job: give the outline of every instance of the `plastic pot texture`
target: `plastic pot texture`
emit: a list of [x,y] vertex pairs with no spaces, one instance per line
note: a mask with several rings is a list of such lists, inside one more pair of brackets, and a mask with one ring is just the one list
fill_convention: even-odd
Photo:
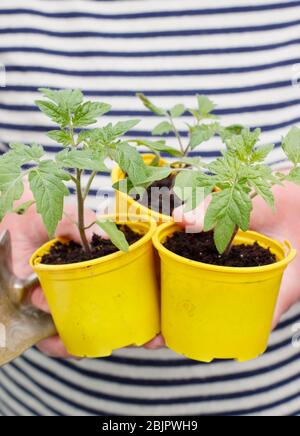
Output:
[[247,268],[220,267],[192,261],[177,255],[166,249],[163,245],[167,238],[172,235],[181,228],[173,223],[166,223],[159,227],[153,239],[155,246],[159,253],[161,261],[162,315],[162,332],[168,347],[174,351],[192,359],[205,362],[209,362],[215,359],[234,359],[240,361],[252,360],[266,351],[275,308],[281,284],[283,274],[288,265],[296,257],[296,252],[289,242],[281,243],[255,232],[240,232],[235,239],[235,243],[252,244],[256,241],[265,248],[270,248],[277,258],[277,263],[267,266]]
[[56,328],[67,349],[70,354],[81,357],[102,357],[111,355],[113,350],[132,345],[140,346],[153,338],[160,332],[159,291],[155,271],[152,238],[156,228],[156,222],[148,217],[144,217],[141,223],[141,217],[131,216],[123,220],[119,218],[119,223],[126,224],[135,231],[144,235],[140,240],[131,246],[128,253],[118,252],[108,256],[94,260],[75,264],[56,266],[41,264],[41,258],[57,240],[49,242],[34,253],[31,259],[31,265],[38,277],[50,307]]

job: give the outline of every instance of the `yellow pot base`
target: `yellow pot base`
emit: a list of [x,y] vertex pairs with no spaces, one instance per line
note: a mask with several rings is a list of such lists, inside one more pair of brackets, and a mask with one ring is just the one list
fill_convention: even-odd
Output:
[[272,322],[283,274],[288,265],[296,257],[296,252],[288,242],[282,244],[263,235],[253,232],[239,232],[235,241],[237,243],[252,244],[256,241],[265,248],[270,248],[278,260],[275,264],[260,267],[244,268],[223,267],[196,262],[177,255],[166,249],[163,245],[167,238],[180,229],[176,223],[168,223],[160,226],[153,239],[155,246],[159,253],[161,261],[162,315],[162,333],[170,349],[191,359],[204,362],[210,362],[215,359],[232,359],[242,362],[254,359],[265,352],[271,330]]
[[101,358],[110,357],[113,353],[113,352],[122,348],[135,347],[139,348],[152,340],[160,333],[159,327],[154,334],[152,333],[147,335],[141,336],[132,341],[127,342],[119,343],[119,345],[113,348],[109,348],[99,347],[97,351],[89,352],[82,352],[75,348],[71,345],[65,347],[70,355],[81,358]]
[[177,347],[176,340],[174,343],[170,340],[165,339],[166,346],[179,355],[181,355],[189,359],[205,363],[211,363],[216,360],[234,360],[240,363],[242,363],[256,359],[263,355],[267,349],[267,347],[264,347],[261,352],[257,352],[251,355],[222,355],[217,355],[215,356],[211,354],[206,356],[200,349],[198,353],[184,352]]
[[[97,259],[76,264],[56,266],[40,264],[41,258],[50,248],[55,241],[51,241],[42,247],[32,256],[31,265],[37,274],[49,305],[58,333],[69,353],[78,357],[108,357],[114,350],[135,344],[139,346],[153,339],[160,330],[159,293],[157,278],[155,272],[155,260],[152,242],[152,237],[156,229],[156,222],[148,217],[141,221],[140,217],[132,216],[124,218],[119,217],[119,223],[128,225],[132,230],[144,235],[141,239],[131,246],[128,253],[119,252]],[[116,218],[111,216],[107,219]]]

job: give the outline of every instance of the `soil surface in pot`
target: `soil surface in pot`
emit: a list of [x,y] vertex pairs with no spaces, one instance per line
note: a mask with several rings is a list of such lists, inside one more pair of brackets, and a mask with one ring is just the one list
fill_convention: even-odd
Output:
[[[174,175],[170,175],[169,177],[159,181],[155,182],[147,189],[147,193],[141,199],[140,195],[133,198],[140,204],[152,210],[161,214],[168,215],[172,216],[174,209],[182,205],[181,201],[176,195],[173,190],[175,179]],[[163,192],[159,192],[157,191],[162,188],[168,188]],[[159,188],[154,190],[153,188]]]
[[[115,253],[119,251],[110,240],[103,239],[101,236],[94,234],[91,243],[91,253],[87,254],[81,245],[73,241],[66,243],[57,242],[56,244],[52,246],[50,252],[43,256],[41,262],[42,264],[53,265],[60,265],[78,263],[103,257]],[[127,226],[118,226],[124,233],[129,244],[132,245],[143,237],[143,235],[134,232]]]
[[213,236],[213,232],[206,232],[195,234],[190,234],[183,232],[177,232],[166,241],[164,245],[167,249],[176,254],[188,259],[212,265],[232,267],[253,267],[269,265],[276,263],[276,256],[268,249],[263,248],[256,242],[252,245],[237,245],[233,246],[231,252],[226,255],[220,255],[215,247]]

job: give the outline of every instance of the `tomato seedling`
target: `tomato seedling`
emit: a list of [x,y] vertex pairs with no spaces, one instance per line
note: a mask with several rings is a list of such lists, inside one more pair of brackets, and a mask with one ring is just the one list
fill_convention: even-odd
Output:
[[[63,216],[64,198],[70,194],[69,183],[73,184],[76,193],[78,214],[77,224],[84,250],[89,254],[90,246],[86,234],[87,227],[84,216],[85,203],[96,175],[100,172],[109,172],[105,160],[110,159],[116,162],[128,176],[133,186],[146,186],[154,180],[158,180],[169,174],[171,170],[156,168],[147,168],[136,148],[122,140],[122,136],[138,124],[139,120],[122,121],[115,124],[110,123],[100,128],[86,129],[97,123],[97,119],[111,110],[111,105],[104,103],[84,100],[84,96],[80,90],[68,90],[56,91],[48,89],[40,89],[43,99],[35,101],[40,110],[59,127],[48,132],[47,136],[63,147],[52,159],[48,157],[43,147],[37,144],[27,145],[18,143],[10,144],[10,150],[0,158],[0,221],[9,212],[25,213],[28,208],[36,203],[37,212],[41,215],[50,238],[54,236],[57,227]],[[110,221],[97,221],[97,223],[108,235],[117,248],[126,252],[129,247],[124,235],[118,228],[116,224]],[[25,179],[28,178],[29,184],[34,200],[25,203],[14,210],[14,202],[23,196]],[[90,175],[87,184],[83,186],[83,175],[86,171]]]
[[291,164],[291,168],[288,173],[280,172],[273,172],[271,167],[267,165],[266,160],[275,145],[258,146],[261,134],[260,128],[253,131],[245,128],[238,134],[231,128],[222,130],[222,136],[227,148],[221,157],[208,164],[201,164],[201,168],[192,171],[182,170],[177,176],[174,190],[185,205],[187,211],[197,207],[203,200],[203,195],[199,195],[199,188],[204,192],[204,198],[212,193],[212,199],[205,214],[204,231],[214,230],[215,245],[221,255],[230,251],[233,241],[239,229],[247,231],[249,227],[254,198],[259,195],[270,207],[275,209],[275,201],[272,189],[273,185],[282,185],[284,181],[290,181],[300,185],[300,129],[294,126],[283,140],[281,146],[287,158]]

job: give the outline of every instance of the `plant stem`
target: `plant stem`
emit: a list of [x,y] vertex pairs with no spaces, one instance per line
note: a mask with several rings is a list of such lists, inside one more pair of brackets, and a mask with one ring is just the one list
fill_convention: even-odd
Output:
[[233,242],[239,230],[238,226],[236,226],[234,230],[234,232],[230,241],[224,253],[225,256],[228,256],[230,253],[232,248]]
[[71,114],[69,114],[70,121],[69,124],[69,133],[72,141],[72,145],[75,149],[76,147],[75,139],[74,137],[74,133],[73,120]]
[[190,145],[189,143],[183,153],[183,157],[187,157],[190,147]]
[[[83,197],[81,180],[82,170],[76,168],[76,178],[71,175],[71,179],[73,180],[76,185],[77,202],[78,210],[78,222],[77,224],[81,239],[82,245],[86,253],[90,254],[91,250],[85,232],[84,208],[84,203],[87,195],[86,193]],[[72,139],[72,146],[76,149],[76,144],[74,136],[74,131],[73,122],[71,114],[70,115],[69,132]],[[90,183],[92,184],[93,178]],[[90,186],[87,191],[88,193]]]
[[258,196],[257,192],[253,192],[250,196],[251,200],[252,200]]
[[84,247],[85,252],[89,254],[90,252],[90,248],[85,232],[84,211],[84,199],[82,193],[81,179],[82,171],[78,169],[76,170],[77,180],[76,188],[77,193],[78,213],[78,227],[83,247]]
[[95,221],[93,222],[87,226],[86,226],[84,230],[87,230],[91,228],[96,224],[97,224],[97,221]]
[[179,143],[180,149],[182,153],[183,156],[185,156],[185,149],[182,140],[181,136],[177,128],[171,115],[169,114],[168,113],[168,117],[171,124],[173,128],[173,131]]
[[97,171],[93,171],[88,181],[88,183],[84,192],[83,197],[83,201],[85,201],[88,195],[92,184],[96,175],[97,175]]
[[[188,144],[183,153],[183,157],[186,157],[187,156],[190,149],[191,138]],[[198,118],[197,120],[196,118],[196,122],[194,126],[194,127],[198,127],[200,125],[201,119],[202,118]]]

